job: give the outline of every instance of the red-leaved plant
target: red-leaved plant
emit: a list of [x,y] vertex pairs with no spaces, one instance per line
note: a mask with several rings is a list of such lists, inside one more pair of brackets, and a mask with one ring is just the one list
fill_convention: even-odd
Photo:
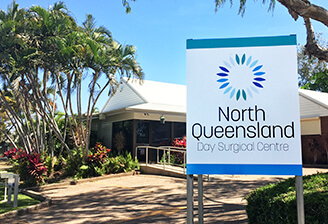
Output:
[[44,182],[44,177],[45,177],[48,170],[47,171],[46,165],[43,159],[41,159],[41,154],[32,151],[30,154],[25,151],[21,149],[18,149],[14,148],[10,150],[5,152],[3,156],[8,158],[14,166],[14,170],[19,174],[22,181],[26,182],[26,185],[30,186],[34,185],[38,185]]
[[98,141],[93,149],[91,149],[91,150],[87,160],[90,163],[102,164],[104,163],[106,158],[108,158],[110,150],[99,142]]
[[13,157],[17,155],[19,153],[23,152],[23,150],[19,148],[19,149],[14,148],[5,152],[4,153],[2,156],[3,157],[7,157],[9,159],[13,159]]
[[35,178],[38,183],[40,183],[44,182],[44,177],[46,174],[48,170],[47,169],[44,160],[40,158],[42,154],[38,153],[31,153],[33,154],[28,154],[27,159],[28,157],[29,163],[28,169],[32,177],[33,176]]

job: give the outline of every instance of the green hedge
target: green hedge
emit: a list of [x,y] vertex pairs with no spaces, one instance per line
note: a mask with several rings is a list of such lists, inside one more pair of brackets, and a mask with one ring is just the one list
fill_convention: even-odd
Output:
[[[297,223],[297,210],[296,201],[295,178],[291,178],[281,182],[264,186],[255,190],[245,198],[249,204],[246,206],[246,210],[249,224],[293,224]],[[304,198],[305,216],[305,223],[316,224],[328,224],[328,173],[321,173],[316,175],[306,176],[303,177]]]

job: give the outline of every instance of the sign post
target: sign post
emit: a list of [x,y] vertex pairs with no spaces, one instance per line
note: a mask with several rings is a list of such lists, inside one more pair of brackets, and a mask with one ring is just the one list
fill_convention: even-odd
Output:
[[288,36],[219,39],[187,40],[187,139],[188,143],[187,164],[187,175],[219,174],[260,175],[289,175],[302,176],[301,141],[298,90],[296,35]]
[[204,223],[203,218],[203,175],[198,175],[198,224],[202,224]]
[[187,175],[187,224],[193,224],[194,215],[193,214],[193,208],[194,210],[193,201],[193,175]]
[[304,204],[303,189],[303,180],[302,176],[296,176],[295,180],[296,184],[296,190],[297,204],[297,208],[298,224],[305,224]]

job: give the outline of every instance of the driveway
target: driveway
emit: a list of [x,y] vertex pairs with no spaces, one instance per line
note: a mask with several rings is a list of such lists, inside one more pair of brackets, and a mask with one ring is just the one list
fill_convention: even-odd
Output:
[[[28,223],[39,224],[78,223],[104,223],[113,224],[122,223],[126,224],[145,223],[170,223],[175,224],[186,223],[186,179],[151,175],[130,175],[128,176],[114,177],[102,179],[97,178],[93,178],[88,181],[79,182],[75,185],[63,185],[59,186],[51,185],[45,186],[42,191],[43,195],[50,196],[53,200],[53,205],[49,207],[19,217],[15,220],[0,220],[0,223]],[[255,176],[233,176],[211,176],[209,181],[204,180],[204,223],[221,223],[234,224],[247,223],[247,216],[245,210],[246,201],[242,198],[259,186],[278,181],[287,177]],[[316,173],[318,169],[305,169],[304,174]],[[195,207],[197,207],[197,181],[195,181]],[[195,221],[197,224],[197,209],[195,209]]]

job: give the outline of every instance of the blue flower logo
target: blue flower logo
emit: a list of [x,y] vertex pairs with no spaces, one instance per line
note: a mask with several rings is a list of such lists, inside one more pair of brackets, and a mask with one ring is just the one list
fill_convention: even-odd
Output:
[[262,71],[263,65],[259,65],[258,60],[254,60],[250,55],[246,61],[246,56],[244,53],[241,58],[237,53],[234,59],[230,57],[230,63],[224,61],[225,66],[219,66],[220,72],[216,74],[219,76],[218,83],[220,83],[219,89],[225,91],[222,93],[230,95],[230,99],[234,98],[238,101],[242,98],[246,101],[248,97],[253,98],[253,92],[258,93],[260,92],[257,90],[264,88],[263,85],[265,72]]

